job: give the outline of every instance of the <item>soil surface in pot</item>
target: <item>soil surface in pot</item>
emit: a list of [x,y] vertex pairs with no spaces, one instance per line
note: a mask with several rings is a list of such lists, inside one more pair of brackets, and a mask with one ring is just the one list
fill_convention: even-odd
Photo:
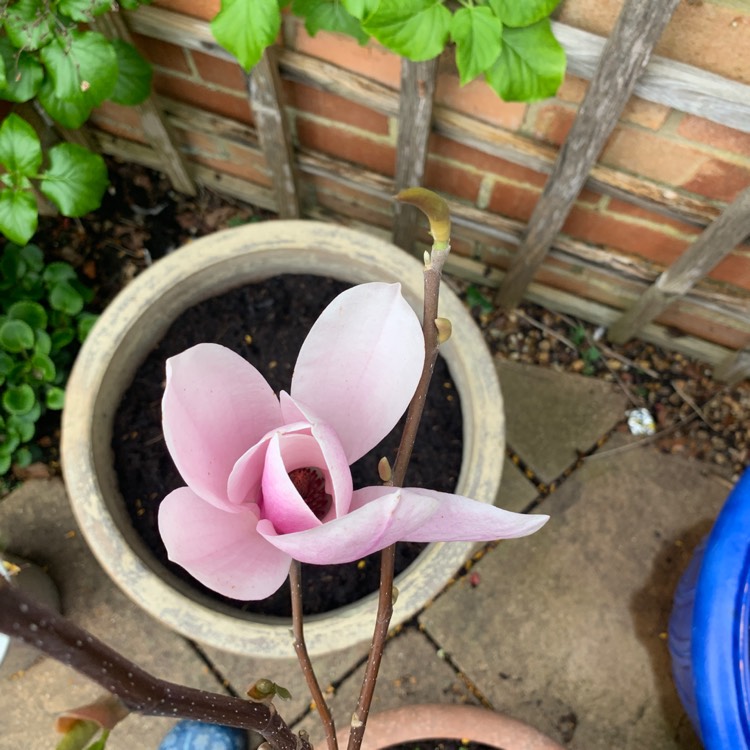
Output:
[[389,746],[383,750],[498,750],[497,748],[472,741],[464,742],[459,739],[449,738],[444,739],[428,739],[403,743]]
[[[184,312],[137,370],[132,384],[125,394],[115,417],[113,444],[117,477],[134,527],[158,560],[172,573],[214,599],[245,611],[283,617],[290,616],[288,581],[273,597],[259,602],[238,602],[209,591],[176,565],[168,561],[157,527],[158,504],[172,490],[185,485],[166,450],[161,425],[161,402],[165,381],[165,359],[201,342],[213,342],[232,348],[261,371],[275,391],[289,390],[294,363],[305,336],[324,307],[350,284],[316,276],[284,275],[230,291],[199,304]],[[442,358],[438,360],[406,481],[407,486],[421,486],[447,492],[454,491],[462,459],[462,424],[459,397]],[[303,565],[303,601],[306,614],[326,612],[355,601],[378,589],[380,557],[378,553],[348,565],[324,566]],[[380,444],[351,467],[355,488],[379,483],[376,464],[383,455],[393,462],[401,433],[401,424]],[[424,544],[400,543],[397,548],[396,573],[405,570],[424,548]]]

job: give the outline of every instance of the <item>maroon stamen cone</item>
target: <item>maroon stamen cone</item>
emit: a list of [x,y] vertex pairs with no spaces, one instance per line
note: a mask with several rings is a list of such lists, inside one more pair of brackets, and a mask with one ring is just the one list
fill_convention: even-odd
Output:
[[319,521],[324,518],[330,507],[332,499],[325,491],[325,482],[321,472],[317,468],[307,467],[290,471],[289,477],[302,498]]

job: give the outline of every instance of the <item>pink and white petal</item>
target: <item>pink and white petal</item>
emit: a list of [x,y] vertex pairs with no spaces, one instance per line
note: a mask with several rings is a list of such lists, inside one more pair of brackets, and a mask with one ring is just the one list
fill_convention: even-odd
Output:
[[293,376],[291,390],[292,397],[326,422],[337,434],[350,464],[362,456],[390,432],[405,410],[415,391],[424,363],[424,344],[420,324],[414,312],[402,296],[400,284],[374,282],[353,287],[335,298],[323,312],[311,329],[300,351]]
[[164,433],[167,447],[183,479],[198,495],[221,507],[227,500],[227,481],[237,459],[262,438],[268,431],[281,424],[280,406],[274,393],[260,373],[244,359],[227,348],[213,344],[199,344],[167,360],[167,383],[162,404]]
[[367,493],[367,503],[358,502],[358,509],[342,517],[308,530],[289,534],[278,534],[268,520],[260,520],[257,529],[269,542],[299,561],[314,564],[337,564],[351,562],[386,547],[415,532],[437,509],[437,501],[413,504],[403,503],[401,489],[388,487],[370,487],[354,492],[355,497],[360,493]]
[[340,517],[348,513],[352,495],[353,485],[348,459],[339,439],[333,428],[319,419],[305,405],[297,403],[287,392],[280,392],[280,399],[283,419],[302,419],[311,424],[313,436],[317,441],[323,456],[324,466],[320,467],[325,470],[328,479],[327,490],[333,499],[332,517]]
[[413,505],[419,505],[433,500],[438,502],[437,510],[419,527],[401,538],[404,541],[414,542],[451,541],[489,541],[527,536],[537,531],[549,520],[549,516],[540,514],[531,515],[515,513],[467,498],[463,496],[417,488],[404,488],[403,493],[403,502]]
[[289,472],[297,468],[310,467],[317,467],[322,461],[319,448],[312,437],[304,435],[288,435],[282,436],[275,434],[269,442],[263,474],[263,495],[262,516],[271,522],[277,533],[284,533],[301,531],[320,525],[320,521],[304,501],[289,476]]
[[227,513],[202,500],[185,486],[170,493],[162,502],[159,509],[159,530],[168,552],[169,559],[183,567],[195,578],[213,591],[237,600],[258,600],[268,597],[282,585],[288,574],[291,561],[290,556],[267,542],[256,530],[259,512],[256,506],[247,506],[242,513]]

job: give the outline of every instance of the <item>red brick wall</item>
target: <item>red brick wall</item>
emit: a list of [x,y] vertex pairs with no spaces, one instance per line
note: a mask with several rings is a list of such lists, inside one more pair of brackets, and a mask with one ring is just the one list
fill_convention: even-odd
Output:
[[[694,198],[716,212],[750,184],[750,135],[661,105],[633,98],[600,156],[600,164],[626,176],[648,179],[664,196]],[[284,88],[293,134],[299,147],[347,162],[388,178],[394,176],[397,119],[301,83],[285,81]],[[426,185],[468,205],[522,222],[527,221],[546,182],[546,174],[492,156],[441,135],[433,134],[425,179]],[[617,255],[634,258],[655,272],[677,259],[700,231],[695,225],[585,189],[562,230],[566,235]],[[441,62],[435,106],[457,111],[548,150],[552,156],[565,138],[586,90],[587,82],[569,75],[555,98],[527,105],[502,102],[482,81],[461,88],[449,54]],[[240,67],[217,57],[139,36],[135,42],[155,66],[154,87],[159,94],[236,121],[241,132],[252,133],[253,120]],[[701,4],[681,3],[660,44],[658,53],[750,84],[750,6],[743,10],[735,0],[705,1]],[[281,42],[291,49],[365,76],[396,91],[399,85],[400,59],[373,43],[363,47],[346,37],[323,33],[310,38],[300,23],[288,15]],[[269,186],[268,172],[254,143],[219,141],[207,134],[180,131],[183,148],[191,160],[262,186]],[[307,178],[308,196],[313,194],[319,205],[387,228],[391,209],[384,201],[347,191],[323,177]],[[612,28],[622,0],[566,0],[558,11],[561,21],[604,35]],[[750,245],[741,245],[710,273],[711,280],[741,294],[750,291]],[[143,140],[134,110],[108,105],[96,112],[94,122],[100,127],[132,140]],[[508,264],[509,252],[500,246],[494,251],[469,233],[458,233],[457,252],[503,267]],[[157,0],[158,6],[207,20],[218,10],[218,0]]]

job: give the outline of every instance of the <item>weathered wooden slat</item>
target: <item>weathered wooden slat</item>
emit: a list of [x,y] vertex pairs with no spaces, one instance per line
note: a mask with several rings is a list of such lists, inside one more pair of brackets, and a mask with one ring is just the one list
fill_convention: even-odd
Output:
[[[518,134],[502,130],[450,109],[436,105],[433,111],[433,128],[436,132],[476,149],[543,173],[551,172],[557,153],[555,149]],[[390,117],[398,117],[398,92],[374,80],[324,61],[287,49],[279,51],[279,65],[285,76],[358,103]],[[635,177],[601,165],[594,165],[585,186],[672,218],[704,226],[718,215],[719,210],[708,201],[664,192],[664,186],[642,177]],[[214,42],[206,22],[154,7],[145,6],[129,16],[132,25],[139,33],[229,60],[234,59]],[[699,78],[702,71],[691,67],[691,74]],[[665,77],[664,86],[669,88],[669,81]],[[667,73],[671,61],[666,61]]]
[[[140,112],[143,131],[152,147],[161,157],[161,165],[157,168],[168,176],[175,190],[190,195],[196,195],[196,187],[182,154],[176,146],[169,125],[160,110],[156,98],[150,95],[138,108]],[[119,38],[132,44],[132,37],[121,13],[107,13],[93,20],[92,25],[103,34],[112,39]]]
[[297,175],[290,129],[283,102],[284,98],[276,57],[275,48],[268,48],[246,79],[258,136],[273,181],[280,218],[298,218],[301,214]]
[[750,344],[742,349],[729,355],[719,362],[714,372],[714,376],[719,380],[727,383],[733,385],[747,378],[750,378]]
[[604,48],[597,70],[543,192],[531,216],[525,238],[497,296],[497,302],[507,309],[517,306],[555,237],[559,232],[586,180],[589,173],[607,138],[611,134],[639,76],[647,64],[652,51],[679,0],[626,0],[614,29]]
[[[674,60],[654,56],[635,86],[633,93],[644,99],[671,107],[746,132],[750,132],[750,86]],[[554,34],[566,52],[569,72],[585,79],[592,79],[606,42],[605,38],[553,21]]]
[[[432,119],[433,102],[436,85],[438,59],[415,63],[403,58],[401,69],[401,83],[395,187],[397,191],[410,187],[421,186],[427,159]],[[394,212],[393,243],[412,253],[417,229],[418,210],[395,201]]]
[[608,332],[609,339],[617,343],[622,343],[634,336],[646,323],[654,319],[677,298],[683,295],[708,273],[741,242],[750,234],[750,188],[746,188],[725,210],[691,245],[657,280],[611,327]]

